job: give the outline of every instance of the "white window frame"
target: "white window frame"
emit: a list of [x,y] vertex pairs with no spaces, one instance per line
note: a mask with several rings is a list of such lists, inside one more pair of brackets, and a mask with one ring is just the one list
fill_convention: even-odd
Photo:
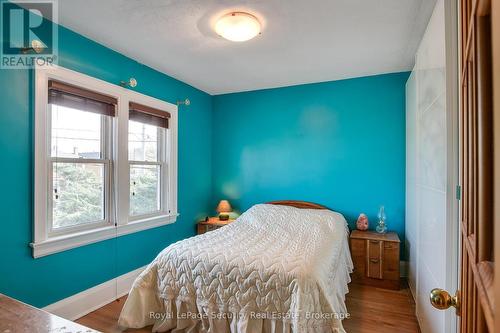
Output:
[[[71,234],[80,231],[88,230],[113,225],[112,215],[113,217],[113,192],[111,188],[112,184],[112,148],[113,150],[112,137],[113,128],[112,126],[113,120],[108,116],[100,115],[101,119],[101,136],[100,134],[101,144],[100,151],[102,155],[101,159],[78,158],[74,158],[51,156],[51,151],[52,145],[50,132],[47,133],[48,150],[47,191],[47,221],[52,221],[53,206],[54,202],[53,198],[54,194],[52,190],[53,176],[53,168],[55,163],[95,164],[103,164],[104,177],[103,182],[104,200],[103,204],[104,216],[103,220],[89,222],[84,224],[57,228],[53,229],[53,223],[47,223],[47,230],[48,238]],[[47,129],[51,128],[52,112],[52,106],[47,105]]]
[[168,190],[168,139],[164,133],[168,130],[155,126],[157,130],[157,161],[152,161],[128,160],[130,169],[133,165],[146,166],[158,166],[160,170],[159,177],[160,182],[159,186],[160,190],[160,200],[159,198],[160,209],[154,212],[145,214],[131,215],[129,214],[129,219],[133,221],[139,220],[164,214],[168,214],[168,196],[167,198]]
[[[38,67],[34,70],[35,93],[34,174],[34,228],[33,241],[30,245],[33,249],[33,257],[36,258],[123,235],[161,226],[175,222],[178,216],[177,205],[177,171],[178,109],[176,105],[101,80],[58,66]],[[109,181],[110,193],[106,193],[109,207],[105,208],[109,214],[104,223],[95,224],[91,227],[87,226],[68,228],[64,231],[51,232],[52,221],[50,217],[52,208],[49,204],[52,193],[50,166],[51,157],[50,144],[51,137],[50,126],[50,113],[48,101],[48,82],[53,79],[115,97],[118,101],[116,115],[108,126],[111,137],[106,140],[110,146],[105,148],[111,150],[109,173],[105,181]],[[160,212],[140,217],[129,217],[129,178],[128,142],[129,100],[158,109],[164,110],[170,113],[169,125],[161,145],[166,156],[166,166],[162,172],[163,181],[161,194],[164,201]]]

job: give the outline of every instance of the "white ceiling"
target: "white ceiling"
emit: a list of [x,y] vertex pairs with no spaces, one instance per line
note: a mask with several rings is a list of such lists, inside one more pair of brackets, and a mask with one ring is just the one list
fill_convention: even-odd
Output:
[[[138,61],[211,94],[217,94],[332,80],[384,73],[411,70],[414,60],[414,55],[436,0],[194,0],[60,0],[59,5],[59,23]],[[261,35],[245,43],[229,42],[216,35],[212,28],[215,19],[221,15],[234,10],[251,12],[265,24]]]

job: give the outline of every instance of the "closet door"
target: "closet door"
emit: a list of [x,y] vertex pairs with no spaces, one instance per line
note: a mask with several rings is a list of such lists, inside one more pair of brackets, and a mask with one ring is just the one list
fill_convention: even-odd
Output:
[[436,287],[454,291],[458,288],[458,202],[455,195],[455,190],[458,180],[457,103],[458,105],[456,66],[456,24],[453,20],[456,16],[451,1],[438,0],[417,52],[416,56],[415,67],[407,83],[407,206],[406,235],[409,264],[409,283],[416,302],[416,310],[422,332],[429,333],[456,332],[457,318],[453,311],[437,311],[429,301],[429,293]]
[[450,218],[447,209],[447,202],[450,196],[448,185],[448,155],[449,144],[447,136],[448,127],[447,118],[447,99],[445,41],[445,23],[444,0],[438,0],[416,55],[417,95],[416,133],[417,154],[416,159],[417,176],[416,183],[417,222],[416,226],[418,234],[417,253],[416,263],[417,267],[416,278],[416,310],[422,332],[431,333],[452,332],[447,325],[447,313],[435,310],[429,302],[429,292],[436,287],[451,289],[448,266],[454,260],[448,248],[449,241],[447,224]]

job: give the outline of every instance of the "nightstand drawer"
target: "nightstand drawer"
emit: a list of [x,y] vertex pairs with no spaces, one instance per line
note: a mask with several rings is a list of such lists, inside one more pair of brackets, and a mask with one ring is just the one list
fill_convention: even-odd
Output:
[[197,230],[198,232],[198,234],[200,234],[211,231],[215,230],[221,227],[221,226],[206,224],[198,224]]
[[384,242],[384,249],[386,250],[390,250],[399,249],[399,243],[393,242]]
[[364,262],[366,257],[366,241],[359,239],[351,239],[351,253],[354,266],[353,275],[353,279],[357,279],[365,276],[365,269],[366,265],[362,263]]
[[390,243],[386,242],[384,245],[384,255],[383,272],[384,278],[392,280],[397,280],[400,278],[399,255],[399,243]]
[[383,241],[367,240],[367,269],[367,277],[379,279],[383,279],[382,268],[382,249]]
[[382,255],[382,248],[383,242],[381,241],[367,240],[368,256],[370,258],[376,259],[380,259]]

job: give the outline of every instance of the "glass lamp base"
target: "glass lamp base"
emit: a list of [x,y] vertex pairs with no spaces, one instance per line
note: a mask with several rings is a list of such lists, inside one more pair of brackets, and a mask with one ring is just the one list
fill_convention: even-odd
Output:
[[376,230],[377,232],[383,234],[387,232],[387,228],[385,224],[385,223],[382,222],[377,225]]

